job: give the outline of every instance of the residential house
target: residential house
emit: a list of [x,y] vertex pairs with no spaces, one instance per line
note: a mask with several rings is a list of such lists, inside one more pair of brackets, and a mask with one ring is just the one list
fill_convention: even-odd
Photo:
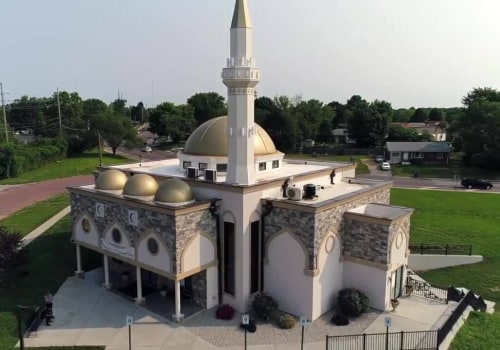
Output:
[[448,165],[451,150],[449,144],[446,142],[387,142],[385,148],[385,156],[388,161],[393,164],[403,163],[404,164],[409,163],[440,165]]

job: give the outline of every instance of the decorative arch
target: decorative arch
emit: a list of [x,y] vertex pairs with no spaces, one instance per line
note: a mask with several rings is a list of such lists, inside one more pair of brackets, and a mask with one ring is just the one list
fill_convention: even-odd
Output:
[[[129,238],[126,232],[116,220],[106,228],[100,241],[100,248],[104,250],[108,251],[128,259],[135,260],[136,258],[136,251]],[[120,243],[114,241],[111,236],[114,229],[118,229],[122,234],[121,236],[122,240]]]
[[181,273],[189,271],[193,269],[201,267],[213,262],[216,260],[216,243],[214,239],[205,233],[201,233],[192,237],[187,243],[180,256]]
[[257,211],[254,211],[250,216],[249,224],[250,223],[257,221],[260,221],[261,219],[261,213]]
[[393,256],[392,255],[392,251],[394,246],[395,240],[399,237],[401,232],[403,235],[403,240],[406,244],[405,251],[405,256],[408,249],[409,241],[409,225],[408,221],[404,221],[397,225],[397,227],[396,234],[394,234],[389,242],[389,257]]
[[[72,238],[76,241],[85,243],[94,246],[99,247],[99,232],[96,223],[87,213],[83,213],[74,221],[72,229]],[[85,232],[82,226],[82,223],[85,218],[90,224],[90,228],[89,232]]]
[[318,262],[319,260],[319,255],[327,252],[325,250],[324,248],[326,244],[329,237],[333,237],[334,241],[334,245],[333,250],[338,245],[340,249],[339,263],[340,262],[342,261],[342,253],[343,243],[341,235],[339,235],[337,231],[329,231],[321,240],[318,247]]
[[[146,265],[148,265],[165,272],[172,273],[172,257],[165,242],[158,233],[151,229],[150,229],[137,240],[135,249],[137,258],[138,261]],[[154,238],[158,243],[158,251],[156,255],[151,254],[147,246],[149,238]]]
[[268,255],[269,247],[272,241],[278,237],[283,234],[289,234],[299,245],[302,249],[304,253],[305,258],[304,265],[304,269],[307,269],[309,265],[309,253],[306,247],[302,241],[293,233],[293,231],[288,228],[285,228],[272,235],[265,243],[265,252],[266,261],[268,261],[269,257]]
[[236,224],[236,218],[235,216],[231,211],[227,210],[228,211],[223,212],[221,216],[223,222],[230,222]]

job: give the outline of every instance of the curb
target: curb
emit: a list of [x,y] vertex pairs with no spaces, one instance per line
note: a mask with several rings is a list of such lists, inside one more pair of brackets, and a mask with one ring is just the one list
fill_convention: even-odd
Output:
[[34,240],[45,232],[59,221],[65,216],[70,213],[71,209],[69,205],[62,210],[53,216],[45,222],[36,228],[27,235],[22,239],[22,247],[26,247]]

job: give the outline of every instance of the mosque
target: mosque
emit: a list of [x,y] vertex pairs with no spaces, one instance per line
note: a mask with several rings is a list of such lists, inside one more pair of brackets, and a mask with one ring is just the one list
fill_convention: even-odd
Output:
[[195,130],[175,159],[101,167],[94,185],[68,188],[71,195],[72,239],[76,247],[77,274],[82,275],[81,248],[99,252],[103,256],[102,277],[104,288],[112,289],[111,276],[118,273],[134,282],[135,302],[148,305],[148,301],[143,292],[144,288],[165,286],[174,300],[173,320],[183,320],[183,299],[187,297],[202,308],[209,309],[220,304],[229,304],[242,313],[248,310],[253,294],[264,290],[277,300],[282,311],[314,321],[334,306],[338,290],[347,287],[358,288],[368,295],[372,308],[390,311],[390,299],[400,295],[405,281],[409,252],[408,247],[412,209],[389,205],[391,182],[356,179],[354,164],[287,160],[264,129],[254,122],[254,90],[261,77],[252,53],[252,26],[246,0],[236,0],[230,32],[230,55],[222,72],[222,79],[227,88],[228,115],[209,120]]

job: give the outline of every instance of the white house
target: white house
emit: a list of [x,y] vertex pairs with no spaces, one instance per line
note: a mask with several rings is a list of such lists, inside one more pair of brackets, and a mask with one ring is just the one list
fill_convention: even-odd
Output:
[[162,284],[169,286],[175,299],[174,319],[182,320],[183,291],[188,290],[194,302],[207,309],[222,303],[232,304],[239,311],[246,311],[255,292],[266,291],[277,299],[281,310],[313,320],[332,308],[339,289],[346,287],[357,287],[369,295],[372,307],[382,310],[390,310],[390,299],[401,294],[406,274],[411,209],[389,205],[391,183],[356,179],[354,164],[284,160],[284,154],[278,151],[267,132],[254,122],[254,89],[261,77],[252,53],[252,28],[246,0],[236,0],[231,29],[231,50],[221,77],[228,90],[228,115],[209,120],[195,130],[176,159],[106,167],[101,169],[95,185],[70,188],[73,225],[73,241],[76,245],[78,273],[82,273],[81,248],[90,249],[102,254],[104,288],[114,288],[110,277],[113,273],[127,271],[136,287],[136,303],[149,303],[142,293],[145,284],[154,288]]

